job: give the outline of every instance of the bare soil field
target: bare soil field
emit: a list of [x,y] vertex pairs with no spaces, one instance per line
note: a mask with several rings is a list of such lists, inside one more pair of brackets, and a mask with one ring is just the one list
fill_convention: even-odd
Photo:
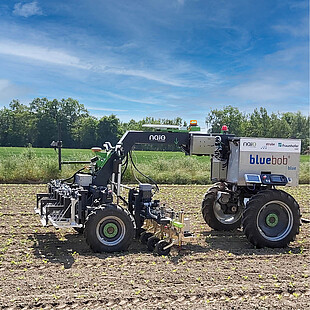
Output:
[[[136,240],[125,253],[97,254],[90,251],[83,237],[73,230],[56,230],[52,227],[44,228],[33,211],[36,193],[45,191],[45,185],[2,185],[0,191],[0,309],[179,309],[310,309],[310,264],[310,224],[304,224],[295,242],[285,249],[255,249],[247,240],[241,231],[223,233],[212,231],[204,222],[200,212],[200,203],[208,186],[160,186],[161,190],[157,197],[163,202],[177,210],[184,209],[191,219],[192,229],[198,238],[196,243],[173,249],[168,257],[155,256]],[[300,204],[304,217],[309,218],[310,189],[308,184],[297,188],[288,190]]]

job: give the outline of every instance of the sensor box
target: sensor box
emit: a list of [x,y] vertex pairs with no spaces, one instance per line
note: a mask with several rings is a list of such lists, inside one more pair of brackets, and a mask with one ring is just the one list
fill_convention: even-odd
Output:
[[79,173],[81,174],[76,174],[75,177],[75,183],[79,185],[80,186],[85,187],[89,186],[92,182],[92,175],[86,174],[85,174]]
[[191,135],[190,148],[190,155],[213,155],[215,150],[215,136],[209,136],[201,135],[197,134],[199,135]]
[[276,139],[254,138],[241,138],[230,142],[230,151],[228,167],[227,181],[242,186],[249,184],[244,175],[254,174],[258,175],[265,174],[275,174],[284,175],[288,180],[287,186],[297,186],[299,178],[299,166],[301,145],[301,141],[296,139]]

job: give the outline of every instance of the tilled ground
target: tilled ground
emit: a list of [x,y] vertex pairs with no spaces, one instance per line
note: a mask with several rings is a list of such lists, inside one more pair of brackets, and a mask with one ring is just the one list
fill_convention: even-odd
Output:
[[[162,186],[158,198],[177,210],[184,209],[192,220],[192,227],[197,237],[197,242],[179,249],[174,247],[168,257],[156,257],[136,240],[126,252],[114,254],[94,254],[88,247],[83,237],[72,230],[64,231],[41,227],[39,219],[33,212],[36,193],[45,191],[45,185],[0,185],[0,309],[167,309],[273,309],[277,308],[290,309],[305,309],[310,307],[309,272],[310,224],[304,224],[295,242],[285,249],[254,249],[241,232],[222,233],[211,231],[204,222],[200,213],[200,202],[208,186]],[[299,203],[305,216],[309,218],[309,186],[301,186],[289,191]]]

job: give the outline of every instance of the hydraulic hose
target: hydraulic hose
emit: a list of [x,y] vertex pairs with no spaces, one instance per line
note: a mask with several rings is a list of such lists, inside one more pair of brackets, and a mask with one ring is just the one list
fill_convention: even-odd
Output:
[[77,171],[70,177],[65,179],[62,179],[59,181],[63,182],[67,181],[75,177],[75,175],[85,169],[85,167],[82,168]]
[[122,175],[125,173],[128,167],[128,153],[126,156],[125,162],[121,165],[124,167],[122,173]]
[[156,189],[156,191],[159,191],[159,188],[156,182],[150,177],[142,173],[136,166],[132,158],[132,151],[130,151],[129,154],[130,159],[133,166],[137,172],[147,179],[153,184],[155,185]]

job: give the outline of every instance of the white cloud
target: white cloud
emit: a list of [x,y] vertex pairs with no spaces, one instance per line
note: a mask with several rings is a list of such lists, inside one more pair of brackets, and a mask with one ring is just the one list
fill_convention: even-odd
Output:
[[0,82],[0,92],[3,92],[9,85],[10,84],[8,80],[1,79]]
[[36,1],[34,1],[32,2],[23,4],[22,2],[16,3],[14,6],[13,14],[19,16],[28,17],[36,15],[43,15],[43,13],[41,9],[38,5]]
[[111,97],[125,101],[133,102],[138,103],[146,104],[155,105],[161,104],[162,103],[157,100],[149,99],[137,99],[126,96],[121,95],[106,91],[103,91],[100,93],[105,94]]
[[86,107],[88,110],[97,111],[115,112],[126,112],[129,110],[117,109],[106,108],[94,107]]
[[89,65],[83,64],[81,63],[79,58],[71,55],[61,50],[51,49],[44,47],[26,44],[23,44],[11,41],[0,41],[0,54],[3,54],[13,56],[24,57],[32,59],[51,63],[61,65],[71,66],[79,68],[85,69],[89,68]]
[[273,26],[272,28],[276,31],[280,33],[288,34],[294,37],[298,37],[309,36],[309,23],[307,19],[303,19],[299,24],[289,25],[291,24],[281,24]]
[[300,9],[304,10],[309,8],[308,3],[308,1],[303,1],[297,2],[296,0],[292,0],[292,1],[293,2],[289,3],[289,7],[292,9]]
[[185,83],[185,81],[174,79],[176,78],[168,78],[159,73],[147,71],[140,70],[136,70],[121,68],[107,68],[103,71],[107,72],[120,75],[131,76],[141,78],[161,83],[167,85],[179,87],[188,87],[187,83]]
[[296,81],[289,82],[285,84],[280,81],[275,81],[267,79],[256,82],[252,82],[241,84],[237,86],[233,87],[228,91],[228,95],[234,96],[243,100],[248,100],[254,102],[261,102],[265,103],[269,101],[276,101],[280,103],[282,100],[286,100],[291,97],[298,97],[297,94],[302,92],[305,88],[305,85],[303,83]]
[[130,76],[160,83],[165,85],[184,88],[204,88],[212,86],[222,83],[222,81],[217,75],[210,73],[205,70],[192,66],[193,65],[175,63],[173,67],[169,66],[166,70],[159,71],[152,70],[134,69],[123,67],[122,68],[118,67],[101,66],[101,71],[118,75]]
[[[271,54],[266,55],[264,60],[265,60],[269,69],[272,66],[276,66],[280,67],[285,68],[293,66],[297,66],[297,65],[301,67],[300,69],[308,70],[307,69],[308,65],[305,65],[305,61],[307,61],[308,57],[308,46],[304,45],[298,45],[284,49],[279,50]],[[298,70],[299,72],[302,70]]]
[[6,79],[0,79],[0,106],[7,105],[13,99],[18,99],[18,97],[23,96],[24,96],[29,93],[29,89],[28,89],[24,87],[13,84],[8,80]]
[[251,106],[266,105],[275,110],[300,110],[302,105],[309,102],[309,87],[308,68],[309,64],[308,55],[308,48],[302,45],[296,46],[279,50],[262,58],[256,68],[248,72],[244,75],[236,77],[235,81],[231,80],[233,84],[224,94],[232,99],[239,104]]
[[[194,74],[193,68],[183,68],[185,71],[176,70],[171,72],[159,72],[152,70],[147,70],[149,71],[127,68],[125,66],[111,65],[97,65],[98,59],[92,60],[92,63],[83,60],[78,57],[71,55],[65,51],[58,49],[54,49],[41,46],[21,43],[7,40],[8,41],[0,41],[0,54],[28,58],[36,61],[40,61],[58,65],[75,67],[75,68],[94,71],[100,73],[107,73],[111,74],[136,77],[152,81],[171,86],[180,87],[202,87],[202,80],[198,84],[194,75],[194,82],[189,79],[185,79],[177,77],[187,72]],[[204,78],[206,79],[211,78],[203,71]],[[114,59],[118,62],[118,57]],[[205,84],[204,85],[208,84],[208,80]]]

